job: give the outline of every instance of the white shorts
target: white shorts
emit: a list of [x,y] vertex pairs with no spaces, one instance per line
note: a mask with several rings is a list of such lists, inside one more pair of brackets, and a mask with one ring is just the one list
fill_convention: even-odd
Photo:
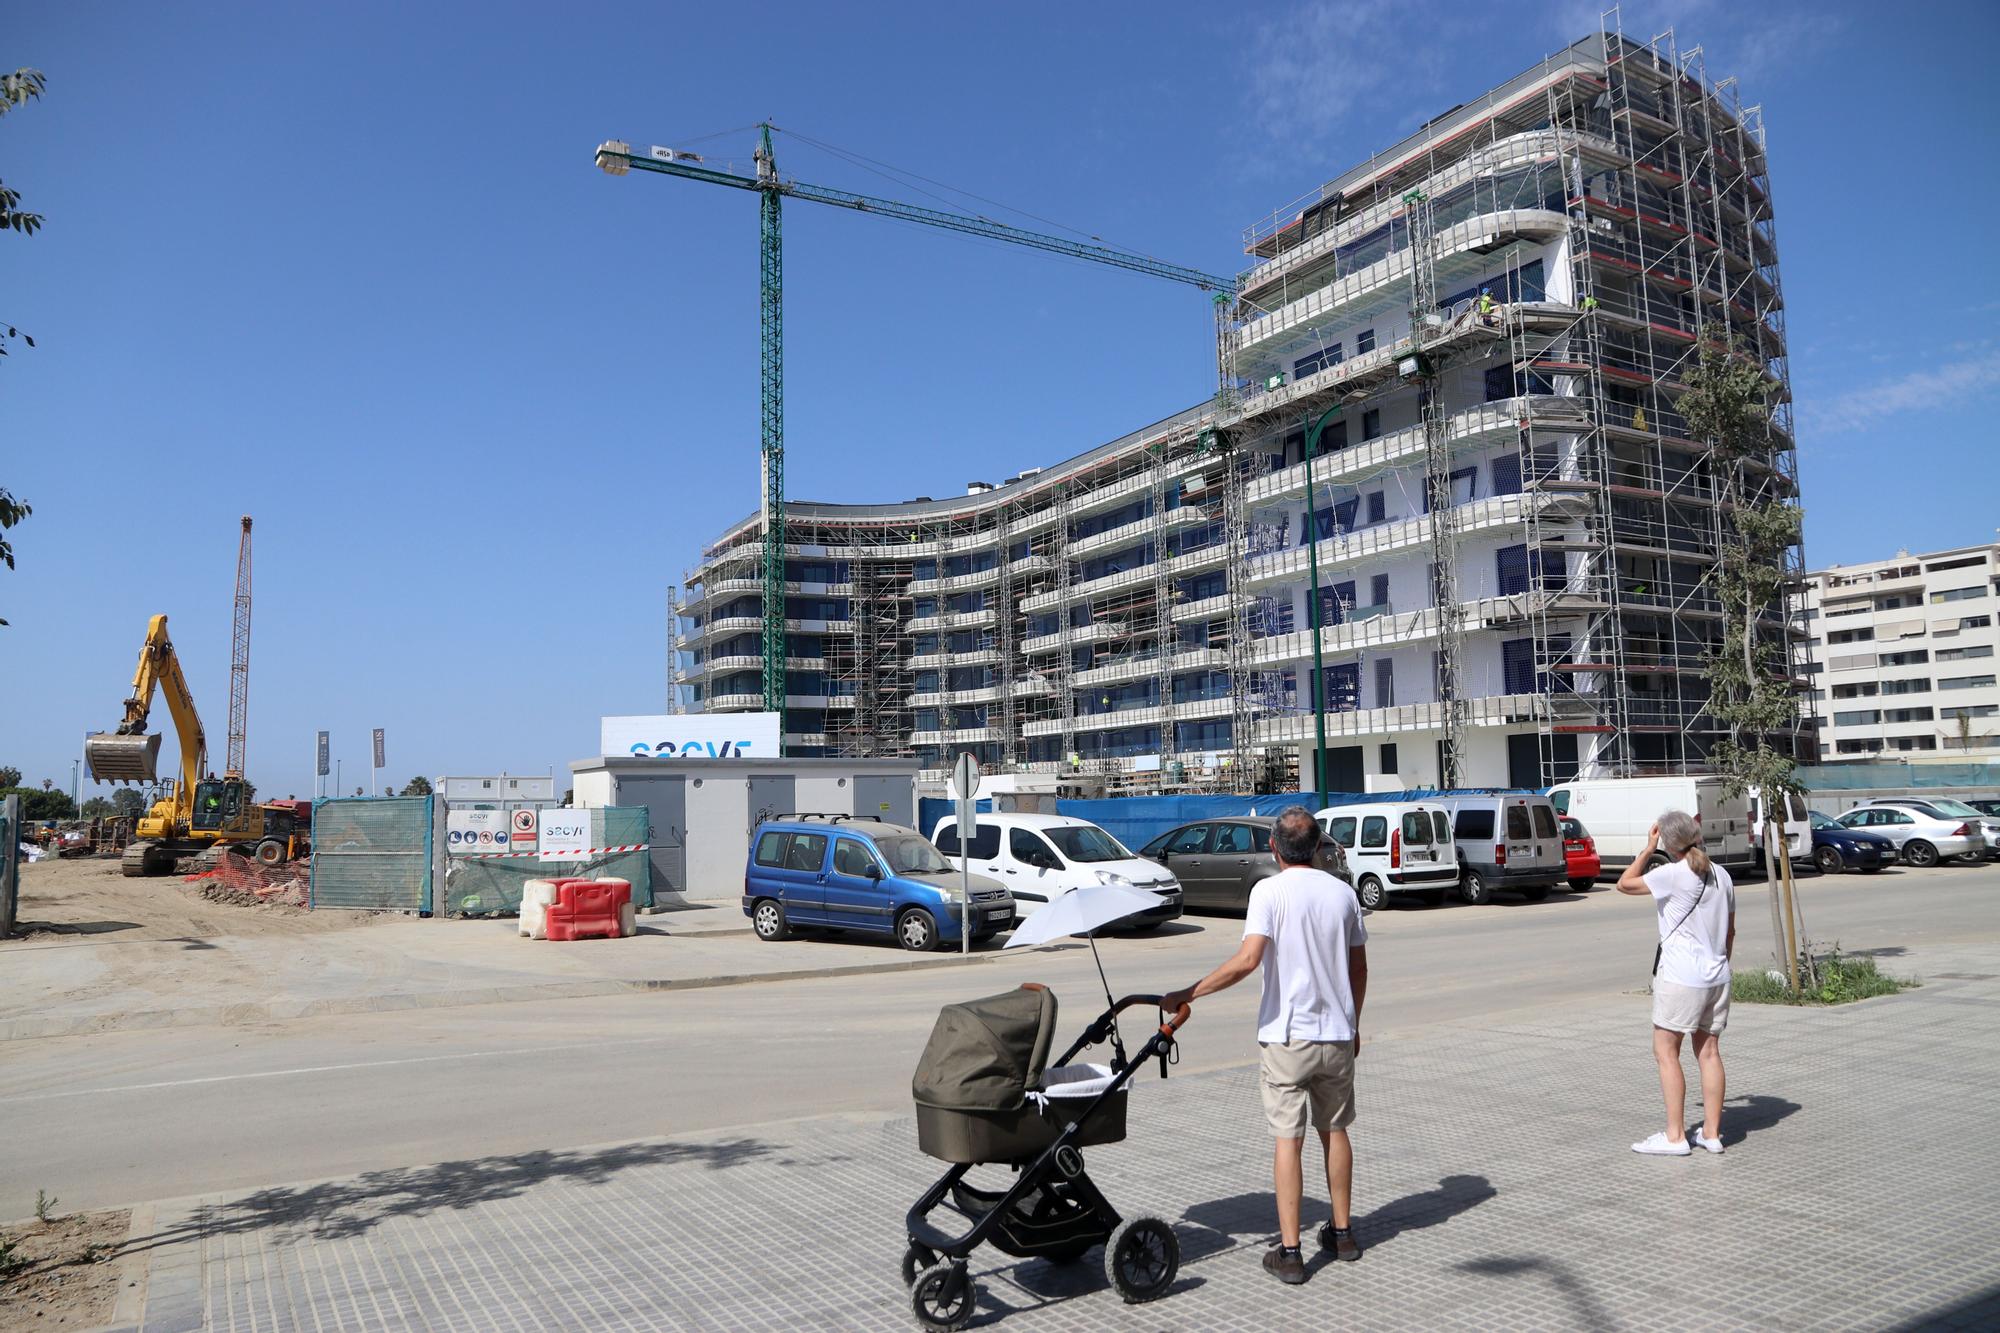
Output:
[[1725,982],[1713,987],[1690,987],[1655,978],[1652,985],[1652,1023],[1655,1027],[1685,1034],[1697,1032],[1721,1033],[1727,1025],[1730,999],[1730,984]]

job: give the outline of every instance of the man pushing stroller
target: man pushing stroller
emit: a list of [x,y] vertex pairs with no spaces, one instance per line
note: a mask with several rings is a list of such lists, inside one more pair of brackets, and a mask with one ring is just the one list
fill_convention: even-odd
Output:
[[1162,998],[1167,1011],[1228,988],[1262,968],[1262,991],[1258,1016],[1262,1102],[1274,1141],[1274,1178],[1281,1242],[1264,1257],[1264,1267],[1287,1285],[1305,1282],[1307,1273],[1300,1246],[1304,1138],[1309,1123],[1317,1132],[1324,1148],[1332,1218],[1318,1230],[1318,1243],[1338,1260],[1355,1261],[1362,1254],[1351,1233],[1352,1150],[1346,1130],[1354,1115],[1354,1066],[1359,1047],[1358,1023],[1367,988],[1366,930],[1355,893],[1348,885],[1312,865],[1322,832],[1309,812],[1295,805],[1281,813],[1271,833],[1271,851],[1283,869],[1251,890],[1242,944],[1234,955],[1193,986]]

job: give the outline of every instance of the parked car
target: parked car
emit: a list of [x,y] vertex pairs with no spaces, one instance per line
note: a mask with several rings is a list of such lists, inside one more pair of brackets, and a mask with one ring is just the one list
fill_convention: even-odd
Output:
[[[1139,854],[1172,870],[1181,885],[1184,905],[1246,911],[1250,893],[1257,883],[1279,872],[1278,864],[1268,848],[1275,817],[1241,816],[1184,824],[1159,835],[1141,847]],[[1345,882],[1349,877],[1344,848],[1330,839],[1322,840],[1314,865]]]
[[1985,815],[2000,818],[2000,799],[1979,798],[1966,801],[1965,803]]
[[1861,829],[1881,835],[1895,844],[1903,861],[1912,866],[1923,867],[1934,866],[1943,857],[1982,857],[1987,847],[1977,822],[1959,819],[1941,818],[1922,810],[1902,806],[1870,805],[1855,808],[1842,815],[1837,822],[1844,827]]
[[[1986,814],[1969,803],[1941,797],[1913,797],[1909,798],[1875,798],[1861,802],[1862,806],[1884,805],[1900,808],[1919,810],[1940,819],[1959,819],[1976,822],[1986,844],[1985,857],[2000,858],[2000,818]],[[1967,860],[1976,863],[1980,858],[1968,856]]]
[[1571,816],[1560,819],[1559,827],[1562,834],[1568,880],[1571,889],[1579,892],[1590,890],[1602,872],[1602,862],[1594,840],[1581,822]]
[[[1557,814],[1579,818],[1589,825],[1601,856],[1615,865],[1629,864],[1643,850],[1649,831],[1662,814],[1679,808],[1700,820],[1704,849],[1711,859],[1734,871],[1751,868],[1756,854],[1749,836],[1750,808],[1747,796],[1727,796],[1725,779],[1715,776],[1676,776],[1571,780],[1552,787],[1547,794]],[[1656,852],[1655,864],[1665,864],[1668,857]]]
[[1458,891],[1461,901],[1471,905],[1489,902],[1494,892],[1517,892],[1532,902],[1545,898],[1551,889],[1567,882],[1567,867],[1557,816],[1547,797],[1527,793],[1441,795],[1431,799],[1451,814],[1459,869]]
[[[797,928],[825,927],[893,937],[905,949],[923,951],[960,940],[963,899],[959,874],[917,830],[864,818],[795,816],[758,825],[746,867],[742,906],[760,940],[781,941]],[[976,874],[970,880],[972,937],[977,942],[1013,925],[1016,909],[1013,897],[1000,882]]]
[[1391,802],[1329,807],[1315,815],[1324,832],[1343,847],[1361,905],[1371,910],[1379,908],[1390,893],[1412,893],[1431,906],[1442,903],[1447,892],[1459,887],[1459,869],[1449,812],[1434,802]]
[[1003,812],[977,814],[973,841],[962,856],[955,815],[940,820],[931,833],[934,846],[952,865],[968,864],[974,874],[988,877],[1008,888],[1022,917],[1049,901],[1081,886],[1100,884],[1120,884],[1157,893],[1162,899],[1161,907],[1125,918],[1120,924],[1148,930],[1182,915],[1182,886],[1170,871],[1131,852],[1109,833],[1086,820],[1051,814]]
[[[1811,853],[1812,846],[1808,813],[1802,797],[1795,792],[1789,795],[1785,817],[1786,837],[1790,858],[1794,864],[1802,863]],[[1756,865],[1774,874],[1772,868],[1766,867],[1764,841],[1767,814],[1774,818],[1776,811],[1766,812],[1759,787],[1752,786],[1746,790],[1745,796],[1749,803],[1749,836]]]
[[1872,873],[1896,862],[1899,854],[1895,843],[1880,833],[1867,829],[1843,825],[1819,811],[1808,811],[1811,830],[1814,862],[1822,874],[1831,874],[1852,868]]

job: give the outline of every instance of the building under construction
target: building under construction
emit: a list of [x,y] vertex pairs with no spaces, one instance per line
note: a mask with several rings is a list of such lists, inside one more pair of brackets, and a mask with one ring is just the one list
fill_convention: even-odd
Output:
[[[1723,632],[1710,576],[1729,523],[1724,476],[1675,411],[1684,376],[1704,343],[1729,344],[1763,368],[1772,389],[1767,448],[1733,479],[1747,504],[1798,495],[1776,246],[1761,117],[1668,34],[1643,44],[1604,30],[1460,106],[1244,233],[1249,260],[1217,331],[1220,393],[1191,409],[1072,458],[935,501],[786,505],[786,746],[797,755],[916,756],[931,769],[968,750],[993,767],[1103,775],[1120,791],[1312,786],[1316,701],[1324,718],[1328,789],[1472,783],[1542,784],[1570,774],[1675,771],[1702,765],[1721,728],[1708,713],[1703,661]],[[762,520],[753,516],[723,534],[686,575],[685,684],[700,709],[761,708]],[[1804,640],[1783,607],[1760,627],[1792,671],[1803,666]]]

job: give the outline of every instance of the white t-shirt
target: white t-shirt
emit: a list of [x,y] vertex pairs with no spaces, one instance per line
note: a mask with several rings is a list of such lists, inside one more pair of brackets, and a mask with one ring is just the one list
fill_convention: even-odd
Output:
[[1328,1042],[1352,1040],[1356,1034],[1356,1014],[1348,967],[1350,948],[1366,943],[1366,932],[1354,890],[1327,872],[1305,867],[1288,867],[1252,888],[1245,923],[1244,936],[1259,935],[1269,940],[1263,956],[1258,1042],[1279,1043],[1296,1040]]
[[[1657,978],[1692,988],[1708,988],[1728,983],[1732,976],[1726,953],[1729,923],[1734,910],[1733,880],[1721,865],[1712,866],[1712,880],[1703,894],[1701,878],[1682,860],[1647,872],[1644,879],[1654,899],[1662,948]],[[1686,923],[1674,929],[1686,913]]]

